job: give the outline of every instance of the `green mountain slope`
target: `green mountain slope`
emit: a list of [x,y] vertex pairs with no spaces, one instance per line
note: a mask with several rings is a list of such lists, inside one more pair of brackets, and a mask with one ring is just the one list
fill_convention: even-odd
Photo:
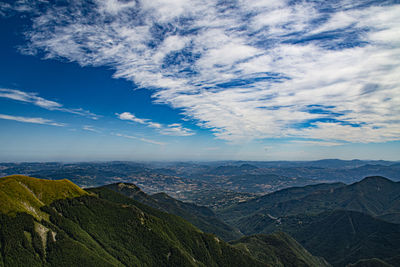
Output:
[[236,247],[249,252],[254,257],[273,266],[282,267],[295,267],[316,266],[316,267],[331,266],[324,259],[313,256],[306,250],[295,240],[288,235],[282,232],[278,232],[270,235],[257,235],[245,237],[231,243]]
[[292,232],[293,237],[297,240],[314,255],[322,256],[334,266],[343,266],[348,263],[353,263],[360,259],[373,258],[379,258],[389,263],[393,263],[391,259],[397,255],[400,255],[400,225],[386,222],[372,217],[366,214],[352,211],[335,211],[320,214],[312,218],[312,220],[296,231]]
[[[40,207],[42,213],[47,215],[46,220],[24,212],[20,213],[9,208],[7,214],[0,212],[0,237],[1,265],[8,266],[236,266],[265,266],[265,264],[252,258],[248,253],[235,248],[211,234],[205,234],[183,219],[177,216],[165,213],[142,204],[106,188],[97,191],[98,196],[90,195],[86,193],[74,198],[70,198],[65,187],[49,186],[45,180],[42,185],[38,179],[24,177],[24,181],[32,190],[44,204],[54,200],[49,204]],[[13,199],[19,199],[19,194],[13,195],[17,183],[21,181],[19,177],[10,177],[14,182],[6,183],[2,188],[2,194],[14,196]]]
[[[252,200],[240,205],[234,206],[219,213],[224,216],[245,235],[283,231],[288,233],[293,237],[314,255],[323,257],[334,266],[343,266],[347,264],[354,263],[361,259],[377,258],[395,266],[399,266],[400,252],[400,227],[399,223],[400,205],[400,183],[392,181],[382,177],[367,177],[361,181],[347,186],[341,186],[327,190],[299,190],[300,194],[286,197],[281,191]],[[250,211],[246,216],[246,210]],[[233,211],[230,215],[228,211]]]
[[86,192],[71,182],[65,179],[56,181],[50,180],[38,179],[20,175],[11,176],[0,178],[0,212],[4,214],[14,215],[18,212],[25,212],[39,219],[48,217],[40,209],[40,207],[47,205],[56,200],[81,196],[88,194]]
[[[112,202],[105,199],[92,197],[83,197],[70,200],[64,200],[55,202],[50,206],[55,208],[57,212],[51,214],[52,223],[60,220],[63,230],[73,232],[75,227],[79,227],[97,242],[107,252],[124,265],[145,266],[219,266],[231,266],[235,261],[245,266],[253,265],[258,266],[263,265],[254,260],[248,255],[239,252],[224,242],[211,235],[204,234],[190,224],[178,217],[157,211],[133,201],[119,196],[107,197],[121,203]],[[59,216],[60,212],[64,216]]]
[[330,263],[335,266],[344,266],[349,263],[353,263],[360,259],[377,258],[382,259],[389,263],[393,264],[399,260],[394,257],[400,255],[400,225],[383,221],[366,214],[352,211],[337,210],[322,213],[317,215],[301,215],[281,217],[279,220],[274,220],[269,217],[265,218],[260,215],[256,215],[246,221],[242,221],[242,226],[247,230],[246,234],[263,233],[271,233],[275,231],[283,231],[288,233],[292,236],[309,251],[314,255],[323,257]]
[[[145,193],[138,187],[133,184],[121,183],[107,185],[104,187],[120,193],[128,197],[157,209],[182,217],[203,231],[206,232],[215,234],[224,240],[228,241],[237,239],[242,236],[238,230],[226,224],[216,217],[213,211],[206,207],[198,206],[194,204],[182,202],[171,197],[164,193],[161,193],[150,196]],[[97,189],[92,189],[92,192],[96,192]]]

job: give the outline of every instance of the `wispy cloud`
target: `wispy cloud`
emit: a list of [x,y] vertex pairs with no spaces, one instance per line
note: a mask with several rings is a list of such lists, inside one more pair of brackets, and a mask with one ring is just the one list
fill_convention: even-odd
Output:
[[183,127],[180,123],[176,123],[167,125],[164,125],[156,122],[152,122],[150,119],[145,119],[136,117],[135,115],[128,112],[124,112],[120,114],[116,113],[117,117],[122,120],[126,120],[135,122],[141,124],[145,125],[152,128],[156,128],[159,133],[164,135],[177,136],[189,136],[194,135],[194,132],[190,129]]
[[144,142],[157,145],[163,145],[161,146],[168,144],[166,143],[157,141],[141,137],[134,136],[130,135],[128,135],[117,133],[112,133],[116,136],[122,137],[130,139],[138,140]]
[[159,132],[164,135],[177,136],[189,136],[194,135],[194,133],[191,129],[185,128],[180,124],[178,123],[173,123],[175,124],[170,124],[165,127],[161,128]]
[[83,130],[97,133],[101,133],[101,131],[93,126],[89,125],[84,125],[82,128]]
[[0,97],[33,104],[42,108],[49,110],[55,110],[74,114],[87,117],[93,119],[97,120],[100,116],[97,115],[86,110],[80,108],[76,109],[66,108],[61,104],[57,102],[49,100],[39,97],[36,93],[26,92],[18,90],[12,89],[0,88]]
[[54,121],[47,119],[35,117],[27,117],[8,115],[4,114],[0,114],[0,119],[10,120],[27,123],[39,124],[55,126],[62,127],[66,125],[63,123],[54,122]]
[[[31,54],[44,53],[46,58],[65,58],[85,66],[110,66],[115,69],[114,77],[133,81],[140,86],[154,91],[153,97],[157,103],[164,103],[181,110],[188,117],[197,121],[199,126],[211,129],[217,138],[234,141],[268,138],[293,137],[331,141],[368,142],[382,142],[400,139],[400,57],[400,5],[395,1],[312,1],[243,1],[192,0],[182,1],[117,1],[113,0],[95,1],[90,6],[85,6],[84,0],[71,1],[69,6],[53,4],[41,5],[41,13],[34,18],[32,28],[27,34],[30,43],[22,50]],[[35,10],[34,0],[25,10]]]

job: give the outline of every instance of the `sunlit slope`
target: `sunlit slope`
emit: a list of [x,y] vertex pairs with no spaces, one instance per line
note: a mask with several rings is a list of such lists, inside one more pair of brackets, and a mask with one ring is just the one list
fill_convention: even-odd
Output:
[[80,196],[87,195],[88,193],[68,180],[49,180],[39,179],[21,175],[14,175],[0,178],[0,212],[9,215],[14,215],[18,212],[24,212],[32,215],[37,218],[45,218],[48,216],[40,210],[40,207],[51,204],[55,200],[78,197]]

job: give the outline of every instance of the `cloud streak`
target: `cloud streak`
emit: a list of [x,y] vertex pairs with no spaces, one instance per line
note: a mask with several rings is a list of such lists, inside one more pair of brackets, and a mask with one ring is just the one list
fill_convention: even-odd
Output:
[[[362,1],[241,1],[202,1],[192,0],[170,1],[117,1],[113,0],[93,1],[89,8],[83,1],[75,0],[68,5],[41,5],[42,12],[33,19],[32,29],[27,32],[28,45],[22,49],[27,54],[42,54],[46,58],[64,58],[84,66],[109,66],[115,69],[114,77],[133,81],[141,87],[153,90],[154,101],[182,110],[184,115],[197,122],[199,126],[210,129],[217,138],[237,142],[268,138],[291,137],[331,141],[362,142],[383,142],[400,139],[400,81],[398,77],[400,70],[400,6],[394,1],[377,2],[371,1],[367,4]],[[132,116],[133,121],[151,126],[149,122]],[[179,131],[179,127],[170,124],[168,133]],[[26,10],[37,10],[33,1]]]
[[77,115],[87,117],[96,120],[101,116],[99,116],[86,110],[80,108],[76,109],[66,108],[61,104],[57,102],[49,100],[39,97],[36,93],[26,92],[18,90],[12,89],[0,88],[0,98],[5,98],[32,104],[45,109],[53,111],[54,110],[60,111]]
[[152,144],[156,145],[160,145],[163,146],[167,144],[167,143],[157,141],[145,138],[129,135],[122,134],[118,133],[114,133],[115,136],[122,137],[130,139],[138,140],[143,142]]
[[84,125],[82,128],[83,130],[97,133],[101,133],[101,131],[97,129],[93,126],[89,125]]
[[27,117],[8,115],[4,114],[0,114],[0,119],[17,121],[20,122],[37,124],[48,125],[62,127],[66,125],[63,123],[54,122],[54,121],[48,119],[37,117]]
[[155,122],[150,121],[152,120],[135,117],[135,115],[128,112],[124,112],[120,114],[116,113],[117,117],[122,120],[125,120],[134,122],[145,125],[149,127],[157,129],[158,132],[163,135],[178,136],[190,136],[195,134],[192,130],[184,127],[179,123],[175,123],[167,125],[165,125]]

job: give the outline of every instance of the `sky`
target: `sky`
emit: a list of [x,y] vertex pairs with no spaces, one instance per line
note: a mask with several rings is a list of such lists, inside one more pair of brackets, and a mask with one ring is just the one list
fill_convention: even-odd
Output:
[[79,0],[59,1],[37,0],[0,1],[0,161],[83,161],[116,160],[311,160],[324,158],[400,160],[400,1],[344,0],[325,1],[269,0],[151,0]]

